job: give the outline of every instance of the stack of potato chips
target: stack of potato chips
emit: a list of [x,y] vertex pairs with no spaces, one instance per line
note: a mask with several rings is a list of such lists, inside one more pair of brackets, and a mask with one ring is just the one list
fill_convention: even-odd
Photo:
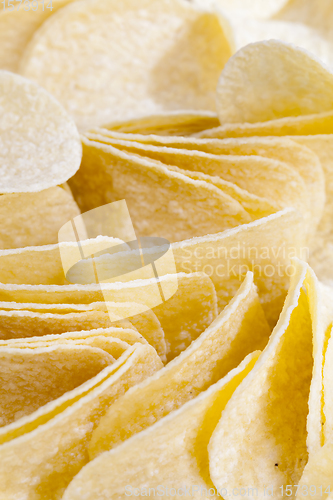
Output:
[[[333,338],[333,128],[333,73],[330,69],[332,40],[329,24],[333,6],[321,0],[314,16],[310,0],[269,1],[225,0],[65,0],[18,2],[13,10],[6,0],[0,16],[0,390],[0,500],[80,500],[121,499],[130,496],[163,496],[203,498],[249,496],[327,499],[333,492]],[[138,241],[150,241],[149,247],[135,254],[124,237],[100,231],[73,239],[64,237],[66,224],[84,220],[84,214],[125,200]],[[160,255],[156,236],[169,242],[173,266],[159,265],[154,279],[143,263],[156,263]],[[125,264],[142,255],[142,272]],[[279,40],[264,40],[274,32]],[[70,256],[71,265],[65,265],[64,255]]]

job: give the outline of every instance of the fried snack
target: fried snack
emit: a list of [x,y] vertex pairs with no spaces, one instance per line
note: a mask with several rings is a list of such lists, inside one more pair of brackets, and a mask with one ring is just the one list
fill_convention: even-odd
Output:
[[142,489],[143,495],[147,495],[149,487],[157,490],[160,484],[164,491],[179,492],[179,496],[184,495],[185,485],[189,489],[191,497],[208,499],[215,496],[215,490],[209,477],[207,449],[208,440],[225,406],[236,388],[251,370],[256,362],[259,353],[255,352],[247,357],[240,365],[201,394],[147,429],[129,439],[113,450],[103,453],[84,468],[71,483],[63,496],[63,500],[82,500],[83,491],[85,500],[119,498],[133,491],[137,492],[136,488]]
[[82,153],[79,134],[73,120],[65,111],[55,98],[41,87],[27,79],[4,70],[0,70],[0,95],[2,104],[0,128],[1,132],[0,165],[0,193],[37,192],[64,183],[79,169]]
[[216,232],[251,221],[250,217],[238,202],[214,186],[205,182],[192,180],[181,174],[171,171],[164,165],[151,160],[126,153],[115,148],[82,138],[84,155],[80,170],[70,181],[70,186],[81,211],[87,211],[101,205],[125,198],[131,215],[135,231],[142,236],[160,236],[171,242],[178,241],[204,234]]
[[54,95],[74,117],[79,129],[83,130],[115,120],[122,120],[142,115],[182,109],[215,111],[215,90],[220,72],[231,55],[230,44],[217,16],[194,6],[183,0],[126,0],[119,2],[115,0],[83,0],[66,6],[53,15],[35,34],[20,62],[20,73],[37,82]]
[[[24,193],[6,194],[0,195],[0,217],[1,221],[0,234],[0,249],[9,249],[37,245],[46,245],[58,242],[58,232],[67,219],[77,216],[80,212],[78,207],[71,194],[61,187],[57,186],[34,193]],[[30,270],[30,275],[38,270]]]
[[99,426],[93,434],[89,449],[90,459],[94,458],[102,452],[111,449],[183,405],[187,401],[192,399],[217,381],[240,363],[246,355],[255,350],[264,348],[270,335],[270,331],[259,302],[251,273],[249,273],[232,301],[216,319],[200,336],[194,343],[162,370],[142,384],[138,385],[130,391],[114,405],[101,421]]
[[254,369],[237,389],[225,409],[213,433],[208,447],[210,476],[216,488],[220,489],[256,487],[260,497],[265,495],[265,488],[269,486],[275,493],[275,499],[279,494],[281,485],[298,484],[308,457],[306,424],[307,426],[308,402],[313,366],[313,355],[312,326],[308,300],[302,288],[307,272],[307,268],[305,264],[298,266],[293,277],[285,304],[278,322],[265,349],[261,355]]
[[0,499],[19,497],[32,498],[38,496],[52,500],[58,500],[71,480],[88,461],[87,447],[92,431],[105,411],[121,395],[134,385],[161,368],[162,364],[154,349],[147,345],[134,344],[113,365],[106,368],[94,377],[75,389],[50,402],[34,413],[0,430],[0,470],[1,484]]

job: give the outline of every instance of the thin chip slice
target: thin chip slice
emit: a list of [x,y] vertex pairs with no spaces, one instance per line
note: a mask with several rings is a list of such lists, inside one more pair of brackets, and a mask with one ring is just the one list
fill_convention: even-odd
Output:
[[226,124],[194,135],[199,138],[218,138],[222,139],[229,138],[260,136],[277,136],[300,135],[323,134],[331,133],[333,130],[333,114],[330,110],[329,112],[300,116],[295,117],[291,116],[286,118],[274,119],[265,122],[251,123]]
[[[71,250],[73,255],[73,260],[76,257],[77,243],[69,242],[60,242],[59,244],[32,246],[26,246],[9,250],[0,251],[0,283],[23,284],[29,284],[33,285],[46,284],[64,285],[68,283],[65,277],[60,250],[64,247]],[[80,241],[80,246],[83,254],[89,255],[104,248],[108,249],[112,247],[116,247],[123,248],[121,239],[104,236],[99,237]],[[17,208],[15,205],[9,205],[10,210],[15,211],[20,211],[19,217],[20,223],[22,223],[23,211],[21,206]],[[77,206],[75,211],[68,213],[66,222],[71,218],[79,214]],[[45,206],[39,206],[39,210],[46,219]],[[52,200],[52,189],[44,194]],[[58,213],[62,209],[57,205],[51,208]],[[55,235],[54,239],[58,240],[58,233],[54,230]],[[42,227],[45,235],[46,228]],[[65,215],[61,221],[65,222]],[[22,195],[31,197],[35,195]],[[59,204],[63,201],[60,197]],[[60,190],[60,188],[52,188],[56,190]],[[35,220],[34,224],[38,222],[40,220]],[[24,201],[28,202],[29,198]]]
[[178,272],[203,272],[210,276],[216,288],[219,310],[221,311],[234,295],[247,271],[253,271],[255,283],[258,287],[259,296],[269,324],[273,327],[278,319],[289,284],[289,277],[293,272],[293,268],[290,264],[292,258],[299,257],[308,260],[309,250],[305,244],[304,224],[301,216],[292,209],[286,209],[273,215],[219,234],[206,236],[178,243],[172,246]]
[[[236,53],[228,62],[221,75],[217,89],[217,110],[221,123],[250,123],[263,122],[279,118],[299,116],[331,111],[333,99],[333,75],[321,62],[301,48],[276,40],[269,40],[248,45]],[[307,76],[306,83],[303,77],[305,72]]]
[[[42,406],[85,382],[96,375],[103,369],[114,362],[114,358],[106,352],[99,348],[87,346],[68,346],[56,345],[51,347],[45,347],[34,349],[14,349],[3,347],[0,350],[1,382],[0,387],[1,392],[0,419],[0,425],[5,426],[35,411]],[[24,377],[21,376],[24,371]]]
[[123,133],[131,133],[150,134],[152,133],[163,136],[171,136],[175,135],[185,136],[215,127],[220,126],[216,113],[208,111],[189,111],[181,111],[165,112],[161,114],[156,114],[149,116],[145,116],[141,118],[133,118],[132,120],[113,122],[102,126],[106,129],[112,130]]
[[288,2],[288,0],[231,0],[193,0],[197,5],[208,6],[217,9],[222,9],[223,12],[233,16],[242,13],[254,18],[264,19],[268,19],[274,15],[279,13]]
[[16,345],[22,343],[29,348],[32,343],[32,347],[40,342],[44,342],[66,344],[67,341],[77,341],[99,337],[111,338],[112,340],[117,339],[123,343],[130,345],[132,345],[136,343],[147,344],[147,342],[141,334],[132,328],[110,327],[110,328],[85,331],[67,332],[56,335],[47,335],[43,337],[30,337],[22,339],[18,339],[0,340],[0,347],[8,347],[15,348]]
[[64,183],[79,169],[82,153],[80,138],[73,119],[69,116],[55,98],[41,87],[25,78],[7,71],[0,70],[0,94],[2,105],[0,127],[1,132],[0,143],[0,193],[11,193],[40,191]]
[[77,202],[83,212],[120,199],[125,199],[136,231],[139,236],[160,236],[171,242],[178,241],[195,236],[219,231],[251,221],[250,217],[238,202],[214,186],[204,182],[192,180],[181,174],[169,171],[167,167],[152,160],[140,158],[112,147],[82,138],[84,154],[80,170],[69,182]]
[[65,395],[49,403],[35,413],[16,422],[0,430],[0,460],[1,498],[26,497],[24,498],[46,498],[50,500],[58,500],[70,481],[88,461],[87,446],[92,432],[102,415],[115,400],[134,385],[161,368],[161,361],[152,347],[136,344],[125,352],[113,365],[106,368],[93,378]]
[[[108,314],[112,327],[101,329],[106,332],[110,331],[114,328],[119,329],[119,328],[136,329],[156,350],[163,361],[166,361],[166,345],[164,332],[158,319],[152,310],[145,311],[131,317],[131,322],[127,319],[133,312],[136,307],[139,312],[141,306],[133,303],[108,303],[100,302],[89,304],[48,304],[28,303],[0,302],[0,316],[3,311],[17,311],[42,313],[46,319],[45,313],[60,315],[66,315],[74,312],[79,319],[80,315],[76,314],[88,311],[101,311]],[[36,336],[35,325],[29,333]],[[203,297],[198,298],[201,308],[203,305]],[[25,341],[30,337],[25,336]],[[76,324],[76,330],[80,325]],[[206,321],[209,321],[208,314]]]
[[308,302],[306,295],[302,289],[307,270],[305,263],[297,269],[292,279],[290,289],[281,315],[267,346],[261,355],[254,369],[237,389],[225,409],[220,420],[213,433],[208,447],[210,476],[216,488],[220,489],[245,488],[256,488],[260,497],[265,495],[265,488],[269,487],[277,493],[280,487],[288,484],[297,485],[308,457],[306,442],[307,435],[306,428],[308,409],[308,400],[313,367],[312,348],[312,328]]
[[35,193],[5,194],[0,196],[0,218],[1,222],[0,235],[0,249],[7,249],[38,245],[46,245],[58,242],[58,232],[62,225],[70,219],[78,215],[80,211],[71,194],[61,187],[54,187]]
[[[0,285],[0,298],[5,301],[48,304],[91,303],[101,301],[105,298],[107,303],[116,301],[126,303],[123,307],[128,308],[129,302],[136,303],[135,315],[145,313],[152,308],[160,323],[164,332],[168,358],[171,359],[192,342],[215,318],[217,314],[217,299],[214,286],[210,278],[202,273],[180,273],[176,275],[161,276],[159,282],[166,293],[170,287],[173,291],[175,282],[179,284],[175,294],[167,301],[160,300],[156,308],[156,283],[152,280],[138,280],[134,282],[96,285],[67,285],[62,286],[52,285]],[[122,311],[111,303],[110,311],[120,316]],[[133,323],[140,329],[142,318],[136,318]],[[144,329],[141,335],[145,335]],[[160,329],[157,335],[161,334]]]
[[59,99],[74,117],[80,129],[85,130],[112,120],[124,119],[151,113],[183,109],[215,111],[215,90],[220,72],[231,54],[231,48],[218,17],[181,0],[141,0],[139,5],[135,0],[125,0],[120,3],[116,0],[81,0],[65,7],[49,18],[36,33],[27,48],[20,63],[20,73],[36,81]]
[[247,354],[257,349],[263,349],[268,341],[270,331],[260,305],[253,281],[252,273],[249,273],[235,297],[219,316],[191,346],[162,370],[145,382],[135,387],[121,398],[106,414],[93,434],[89,449],[90,458],[94,458],[103,451],[111,449],[138,432],[143,430],[181,406],[187,401],[194,398],[200,393],[216,382],[239,364]]
[[185,496],[185,490],[192,498],[211,498],[217,496],[209,475],[207,449],[209,438],[223,410],[235,389],[252,369],[258,357],[258,353],[252,353],[239,366],[200,395],[144,431],[134,436],[113,450],[104,453],[84,467],[69,486],[64,495],[62,500],[87,500],[120,498],[138,491],[144,496],[153,491],[174,493],[178,496]]
[[[305,213],[309,212],[306,186],[301,177],[293,168],[277,160],[266,159],[259,156],[252,156],[216,155],[200,151],[150,145],[129,141],[119,140],[108,137],[87,133],[86,137],[93,141],[100,141],[127,152],[144,156],[157,160],[169,166],[175,166],[186,170],[182,173],[187,174],[187,171],[200,172],[212,176],[220,177],[224,181],[235,184],[240,188],[260,197],[275,200],[279,208],[293,206]],[[214,184],[229,195],[230,190],[224,191],[224,184],[219,184]],[[182,174],[180,169],[171,169]]]
[[3,48],[0,55],[0,68],[14,72],[18,72],[19,62],[25,48],[35,32],[47,18],[72,0],[52,0],[52,6],[49,2],[45,4],[41,1],[36,4],[29,6],[29,10],[24,10],[23,5],[20,9],[15,8],[10,10],[9,6],[0,12],[0,45]]

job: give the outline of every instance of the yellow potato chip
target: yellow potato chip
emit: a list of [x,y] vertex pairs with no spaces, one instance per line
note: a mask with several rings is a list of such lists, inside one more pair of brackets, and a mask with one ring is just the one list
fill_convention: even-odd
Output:
[[208,6],[217,9],[222,9],[222,12],[233,16],[240,13],[255,18],[261,18],[266,19],[280,12],[283,7],[288,4],[288,0],[231,0],[233,1],[225,0],[193,0],[197,5]]
[[130,120],[118,121],[103,125],[104,128],[121,133],[132,133],[149,134],[153,133],[161,136],[178,135],[184,136],[200,132],[220,125],[216,113],[208,111],[189,111],[181,111],[165,112],[161,114],[156,114],[149,116],[145,116],[141,118],[134,118]]
[[[216,155],[194,150],[169,148],[137,143],[133,141],[124,141],[89,133],[85,135],[91,140],[101,140],[105,143],[134,154],[139,154],[162,162],[168,166],[173,165],[184,169],[187,176],[187,170],[220,177],[225,181],[232,183],[256,196],[275,200],[280,209],[289,206],[294,206],[302,212],[308,212],[308,197],[305,182],[302,182],[301,176],[290,166],[277,160],[266,159],[259,156],[252,156]],[[310,171],[306,164],[300,163],[300,169]],[[321,216],[323,202],[318,209]],[[219,185],[222,191],[225,185]],[[322,178],[322,192],[324,187]],[[314,160],[318,165],[318,159]],[[315,221],[318,222],[318,215]],[[312,174],[307,175],[312,178]]]
[[139,5],[135,0],[118,1],[114,0],[83,0],[66,6],[51,17],[35,34],[24,54],[20,64],[20,73],[42,85],[57,98],[74,117],[80,129],[84,130],[113,120],[130,118],[144,114],[182,109],[215,110],[215,90],[220,72],[231,54],[231,48],[221,24],[216,15],[195,7],[182,0],[141,0]]
[[[182,242],[176,243],[172,246],[178,272],[203,272],[210,276],[216,288],[219,310],[223,308],[236,293],[240,282],[248,271],[253,271],[255,283],[258,287],[259,296],[269,324],[274,326],[279,316],[289,283],[289,277],[295,272],[290,264],[292,258],[299,256],[306,260],[309,252],[305,244],[304,225],[302,217],[292,209],[286,209],[270,216],[240,227],[214,235],[209,235]],[[0,288],[0,298],[3,292]]]
[[[259,302],[251,273],[249,273],[235,297],[216,319],[187,350],[182,353],[162,370],[142,384],[138,385],[121,398],[106,414],[93,434],[89,449],[90,458],[94,458],[103,451],[113,448],[134,434],[143,430],[150,425],[181,406],[187,401],[195,397],[238,365],[246,355],[255,350],[264,348],[270,335],[270,331]],[[199,373],[196,369],[200,366]]]
[[[154,347],[164,362],[166,359],[166,345],[164,332],[158,319],[152,310],[145,311],[131,317],[131,322],[127,319],[129,315],[133,313],[136,307],[140,312],[140,306],[133,303],[108,303],[100,302],[89,304],[48,304],[28,303],[0,302],[0,315],[5,311],[17,312],[21,311],[24,313],[30,312],[41,313],[42,318],[47,319],[46,313],[50,315],[56,314],[60,316],[75,313],[74,316],[80,319],[79,313],[93,311],[101,311],[108,314],[112,327],[108,327],[96,330],[111,331],[113,327],[135,329]],[[35,325],[28,334],[36,335]],[[203,295],[199,298],[201,309]],[[75,329],[83,325],[78,322]],[[206,321],[209,322],[209,314],[207,314]],[[25,342],[30,337],[25,337]],[[61,320],[59,324],[64,324]]]
[[40,191],[65,182],[79,169],[82,153],[79,135],[73,120],[65,111],[55,98],[39,86],[27,79],[4,70],[0,70],[0,94],[2,105],[0,127],[1,131],[0,182],[0,193],[12,193]]
[[[217,110],[221,123],[250,123],[263,122],[279,118],[299,116],[331,111],[332,107],[333,75],[319,60],[300,48],[277,40],[269,40],[248,45],[242,49],[229,60],[222,73],[217,88]],[[305,82],[304,77],[305,72],[307,77]]]
[[24,343],[28,348],[31,344],[35,345],[40,342],[46,342],[66,343],[68,341],[80,341],[83,339],[89,339],[99,337],[111,338],[112,340],[116,339],[131,346],[136,343],[147,344],[147,342],[142,335],[133,328],[109,327],[109,328],[84,331],[67,332],[56,335],[46,335],[42,337],[30,337],[18,339],[0,340],[0,347],[10,347],[15,348],[16,344]]
[[[73,249],[73,255],[78,243],[68,242],[61,242],[58,244],[33,246],[8,250],[0,251],[0,283],[25,284],[30,284],[34,285],[45,284],[63,285],[68,283],[65,277],[60,252],[61,248]],[[101,250],[103,247],[108,248],[120,246],[123,242],[119,239],[105,236],[98,236],[100,237],[80,241],[82,251],[88,255],[94,253],[95,249]],[[76,215],[80,212],[76,206],[76,210],[63,216],[62,222],[66,220],[65,216],[69,219]],[[9,209],[15,211],[23,210],[21,204],[18,208],[9,205]],[[54,217],[53,210],[61,213],[61,207],[57,205],[50,212]],[[46,218],[45,206],[40,207],[43,218]],[[59,196],[63,192],[58,188],[53,188]],[[54,240],[58,240],[57,230],[54,230]],[[46,192],[48,198],[52,197],[52,191]],[[21,211],[18,216],[21,223],[23,215]],[[47,228],[43,228],[44,234],[35,236],[43,237]],[[33,221],[33,225],[40,221],[38,219]],[[21,196],[35,196],[33,195],[18,195]],[[58,202],[61,203],[61,197]]]
[[300,135],[323,134],[333,132],[333,114],[330,110],[329,112],[293,117],[293,116],[277,119],[273,119],[269,121],[256,123],[245,123],[227,124],[205,131],[195,134],[195,137],[202,138],[218,138],[222,139],[229,138],[260,136],[277,136]]
[[125,352],[113,365],[106,368],[90,380],[54,401],[49,403],[35,413],[16,422],[0,430],[0,459],[1,497],[7,499],[16,497],[33,498],[41,497],[50,500],[59,499],[70,481],[88,461],[87,445],[94,428],[110,405],[129,388],[161,368],[161,361],[152,347],[136,344]]
[[30,414],[42,406],[80,385],[96,375],[103,369],[114,362],[114,358],[106,352],[99,348],[87,346],[70,346],[54,345],[56,346],[31,349],[13,349],[6,347],[1,347],[0,352],[1,378],[0,389],[1,393],[0,414],[0,425],[3,426],[15,421],[22,417]]
[[[53,187],[37,193],[20,193],[0,195],[0,218],[1,222],[0,233],[0,249],[6,249],[37,245],[44,245],[58,242],[58,232],[63,224],[80,213],[79,209],[72,196],[64,189],[60,187]],[[29,274],[39,271],[32,269]]]
[[312,328],[308,300],[302,289],[307,270],[306,264],[298,266],[292,279],[288,295],[282,313],[266,347],[253,370],[237,389],[228,403],[213,433],[208,447],[210,476],[216,488],[231,490],[235,488],[255,488],[261,498],[269,492],[268,488],[275,492],[276,499],[280,492],[279,488],[288,484],[297,485],[308,457],[306,442],[307,435],[306,428],[308,409],[308,400],[313,367],[312,348]]
[[144,496],[153,495],[154,491],[160,495],[181,496],[188,495],[196,499],[203,498],[207,499],[217,495],[209,476],[208,466],[207,445],[211,434],[223,410],[235,389],[252,369],[258,357],[258,352],[248,355],[240,365],[201,394],[147,429],[129,439],[113,450],[105,452],[84,467],[68,487],[62,500],[87,500],[119,498],[138,494]]
[[107,145],[103,145],[83,138],[84,157],[79,172],[71,179],[70,184],[77,202],[83,212],[125,197],[135,230],[139,236],[160,236],[171,242],[183,240],[198,235],[216,232],[251,221],[250,217],[238,202],[214,186],[205,182],[192,180],[181,174],[168,170],[166,166],[149,159],[141,158],[129,154]]
[[49,16],[55,13],[57,10],[73,0],[52,0],[44,3],[40,1],[36,4],[29,6],[29,10],[23,10],[26,6],[11,4],[16,6],[11,10],[9,5],[0,12],[0,44],[2,48],[0,55],[0,68],[14,72],[18,71],[19,62],[24,50],[34,33]]

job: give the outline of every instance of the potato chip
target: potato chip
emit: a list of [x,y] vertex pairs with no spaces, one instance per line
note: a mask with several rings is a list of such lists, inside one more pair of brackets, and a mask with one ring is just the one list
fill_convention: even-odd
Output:
[[[0,218],[1,222],[0,235],[0,249],[6,249],[37,245],[44,245],[58,242],[58,231],[64,223],[73,217],[77,216],[80,212],[78,207],[73,198],[74,197],[61,187],[54,187],[37,193],[20,193],[0,195]],[[34,270],[30,270],[30,274],[39,271]]]
[[220,72],[231,54],[230,44],[217,16],[181,0],[141,0],[139,5],[135,0],[127,0],[120,3],[115,0],[83,0],[66,6],[51,17],[35,34],[24,54],[20,64],[20,73],[36,81],[55,96],[75,118],[79,128],[83,130],[115,120],[179,109],[204,110],[215,110],[215,90]]
[[129,120],[114,122],[102,125],[104,128],[121,133],[131,133],[150,134],[152,133],[163,136],[177,135],[184,136],[200,132],[220,125],[220,121],[217,117],[216,113],[209,111],[189,111],[178,111],[166,112]]
[[137,343],[148,344],[144,337],[135,330],[134,327],[130,328],[113,327],[84,331],[67,332],[56,335],[46,335],[42,337],[31,337],[16,339],[0,340],[0,347],[10,347],[14,348],[18,345],[23,343],[27,347],[33,347],[40,342],[50,343],[54,342],[56,343],[65,344],[69,341],[80,341],[97,337],[111,338],[111,340],[117,339],[123,343],[130,345]]
[[[34,285],[45,284],[63,285],[68,283],[65,277],[60,252],[61,247],[73,249],[77,248],[77,243],[69,242],[62,242],[58,244],[33,246],[8,250],[0,251],[0,283],[23,284],[30,284]],[[83,252],[89,254],[94,253],[95,249],[101,250],[103,247],[108,248],[120,246],[123,242],[118,239],[105,236],[98,236],[100,237],[80,241],[81,248]],[[76,211],[68,215],[68,219],[77,215],[79,211],[76,206]],[[45,207],[41,207],[41,211],[44,218],[46,218]],[[21,211],[18,218],[22,222],[23,215]],[[56,231],[54,240],[58,241],[58,234]],[[61,207],[55,206],[56,210],[60,211]],[[22,195],[31,197],[35,195]],[[49,190],[48,197],[52,194]],[[15,206],[10,208],[15,211]],[[60,188],[54,188],[53,189],[60,190]],[[45,234],[46,228],[43,228]]]
[[0,44],[2,48],[0,55],[0,68],[14,72],[18,72],[19,61],[26,46],[35,32],[47,18],[72,0],[52,0],[52,5],[50,1],[43,3],[38,1],[37,8],[35,3],[29,10],[24,10],[24,6],[10,10],[9,6],[0,12]]
[[192,180],[181,174],[172,172],[165,166],[152,160],[138,157],[109,146],[83,139],[84,156],[79,173],[71,179],[70,184],[77,202],[83,212],[104,204],[125,198],[129,209],[135,230],[139,236],[160,236],[171,242],[183,240],[197,235],[217,232],[250,221],[250,217],[238,202],[214,186],[204,182]]
[[[132,303],[108,303],[100,302],[89,304],[48,304],[28,303],[0,302],[0,316],[3,311],[22,311],[23,313],[32,312],[42,313],[46,317],[45,313],[60,315],[66,315],[72,313],[79,313],[93,311],[101,311],[108,313],[109,321],[113,326],[94,330],[107,332],[116,327],[116,331],[120,328],[135,329],[154,347],[163,361],[166,361],[166,345],[164,332],[158,319],[152,310],[145,311],[131,317],[131,322],[126,318],[137,308],[140,312],[140,305]],[[203,297],[201,293],[200,302],[201,309],[203,305]],[[28,333],[35,335],[36,331],[33,329]],[[76,323],[76,330],[80,327],[80,323]],[[209,322],[209,314],[207,314],[206,321]],[[30,337],[25,336],[25,342]],[[79,314],[76,314],[79,320]]]
[[[246,122],[250,123],[263,122],[279,118],[313,114],[332,110],[333,74],[324,66],[316,58],[300,48],[277,40],[270,40],[247,45],[229,60],[222,73],[217,88],[217,110],[221,123],[239,123]],[[304,76],[305,72],[307,76],[305,83]]]
[[82,153],[79,135],[73,120],[53,97],[41,87],[25,78],[0,69],[0,93],[2,105],[0,127],[1,131],[0,184],[0,193],[12,193],[40,191],[65,182],[79,169]]
[[[206,153],[220,155],[255,155],[278,160],[293,166],[303,179],[305,183],[310,196],[310,204],[314,210],[316,206],[317,220],[320,219],[325,201],[324,196],[324,177],[318,156],[322,159],[321,147],[311,147],[311,141],[309,147],[305,141],[303,147],[301,140],[295,139],[300,144],[295,144],[294,138],[278,137],[257,138],[259,137],[227,139],[202,139],[194,137],[160,137],[155,135],[123,134],[103,129],[98,129],[85,135],[89,137],[105,136],[115,139],[114,145],[118,141],[131,141],[158,146],[201,151]],[[243,205],[248,212],[250,207],[244,199],[237,196],[237,190],[225,191],[232,196]],[[260,204],[264,201],[257,198],[252,203]],[[251,205],[250,211],[254,210]],[[309,137],[310,142],[313,137]],[[133,148],[137,147],[133,143]]]
[[101,371],[98,375],[70,392],[44,406],[34,413],[0,430],[0,464],[1,492],[8,498],[22,497],[29,498],[46,498],[50,500],[59,499],[69,482],[88,461],[87,445],[94,428],[103,414],[115,400],[131,387],[156,371],[163,366],[153,347],[136,344],[125,352],[117,362]]
[[219,127],[215,128],[195,134],[196,137],[203,138],[210,138],[210,137],[223,139],[228,138],[259,136],[277,136],[300,135],[323,134],[332,133],[333,129],[333,115],[332,111],[321,113],[294,117],[290,116],[283,118],[273,119],[269,121],[254,123],[246,123],[226,124]]
[[161,495],[166,494],[180,496],[187,494],[194,498],[211,498],[216,492],[210,479],[208,468],[207,445],[211,434],[225,406],[236,388],[251,370],[258,357],[258,353],[252,353],[240,365],[204,392],[144,431],[134,436],[113,450],[104,453],[85,466],[73,480],[64,494],[63,500],[86,499],[84,500],[119,498],[138,493],[144,496],[157,492]]
[[92,140],[102,139],[104,143],[108,144],[131,153],[144,155],[169,165],[175,165],[183,169],[189,170],[219,177],[257,196],[275,200],[280,209],[289,206],[294,206],[302,212],[308,212],[306,186],[298,174],[289,166],[279,161],[272,160],[257,156],[215,155],[199,151],[182,149],[168,148],[136,143],[132,141],[124,141],[98,136],[88,133],[87,137]]
[[266,347],[253,370],[237,389],[228,403],[213,433],[208,447],[210,476],[216,488],[221,489],[243,488],[254,487],[261,497],[267,494],[269,487],[278,497],[281,485],[297,485],[308,457],[306,443],[307,434],[306,429],[309,393],[313,366],[312,349],[312,327],[307,297],[301,289],[308,269],[305,264],[296,269],[282,313]]
[[227,13],[233,16],[240,13],[245,14],[251,17],[267,19],[276,14],[288,3],[288,0],[253,0],[255,1],[247,0],[231,0],[233,1],[225,0],[192,0],[198,5],[213,7],[220,9],[225,13]]
[[[270,335],[270,331],[260,305],[253,281],[253,274],[249,272],[235,297],[219,316],[192,345],[162,370],[142,384],[138,385],[121,398],[106,414],[93,434],[89,449],[90,458],[94,458],[103,451],[113,448],[134,434],[143,430],[147,427],[181,406],[187,401],[195,397],[238,365],[246,355],[255,350],[264,348]],[[200,365],[200,378],[197,370]]]
[[[5,347],[0,348],[1,381],[0,388],[1,393],[0,422],[1,426],[7,425],[35,411],[40,407],[80,385],[96,375],[103,369],[114,362],[114,358],[106,352],[99,348],[87,346],[70,346],[54,345],[56,346],[31,349],[12,349]],[[24,377],[21,376],[24,371]]]
[[[289,277],[295,272],[290,264],[292,258],[300,256],[306,261],[309,253],[305,243],[303,218],[292,209],[286,209],[273,215],[219,234],[206,236],[178,243],[172,246],[178,271],[193,272],[194,270],[206,273],[212,280],[215,286],[217,294],[219,308],[220,312],[234,295],[247,271],[253,271],[255,283],[258,287],[258,293],[268,321],[270,325],[274,326],[279,316],[289,284]],[[3,293],[1,289],[0,298]]]

